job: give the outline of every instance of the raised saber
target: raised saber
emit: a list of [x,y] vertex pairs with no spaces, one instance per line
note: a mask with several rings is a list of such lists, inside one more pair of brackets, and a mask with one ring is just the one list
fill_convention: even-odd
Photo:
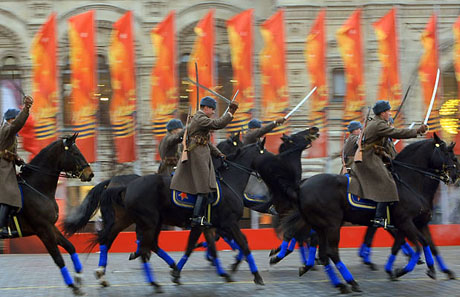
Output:
[[191,82],[193,84],[209,92],[219,98],[223,100],[228,104],[232,103],[231,102],[231,101],[222,95],[204,86],[199,83],[196,82],[189,78],[186,79]]
[[[416,122],[412,122],[409,126],[408,129],[412,129],[414,127],[415,123]],[[398,142],[399,144],[400,139],[399,139],[395,141],[394,144],[395,146]]]
[[286,120],[296,111],[305,103],[314,92],[317,88],[316,86],[315,86],[304,99],[295,106],[284,118]]
[[[239,88],[234,95],[231,101],[232,104],[235,100],[239,92]],[[227,113],[228,110],[230,105],[228,105],[224,113],[224,114]]]
[[434,102],[435,96],[436,95],[439,81],[440,74],[440,70],[438,67],[436,79],[432,95],[430,103],[425,119],[423,123],[425,125],[427,125],[430,114],[431,113]]

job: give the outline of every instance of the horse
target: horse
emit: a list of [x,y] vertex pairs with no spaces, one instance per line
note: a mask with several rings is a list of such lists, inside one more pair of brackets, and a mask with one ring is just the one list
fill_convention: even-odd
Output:
[[[61,172],[65,172],[65,177],[72,178],[78,178],[82,181],[90,181],[94,175],[88,163],[75,143],[78,133],[71,136],[67,136],[53,142],[39,152],[29,163],[22,166],[18,181],[23,197],[23,207],[17,214],[19,226],[20,237],[36,235],[42,242],[60,270],[66,285],[72,289],[74,295],[85,295],[79,287],[82,274],[82,266],[75,248],[69,240],[65,238],[55,225],[58,219],[59,211],[55,196],[58,181]],[[70,255],[76,272],[75,281],[70,274],[59,250],[58,245],[64,248]]]
[[225,140],[220,142],[217,144],[217,148],[225,155],[233,153],[237,148],[241,148],[243,145],[242,141],[240,139],[240,131],[239,131],[235,133],[231,133],[229,137]]
[[[333,285],[343,293],[349,292],[348,287],[340,281],[329,263],[330,257],[345,280],[351,287],[352,291],[361,292],[360,287],[339,257],[338,247],[341,225],[346,221],[356,224],[369,225],[374,213],[373,211],[353,208],[347,200],[347,193],[349,180],[346,176],[330,174],[318,174],[301,183],[298,195],[292,203],[298,206],[282,223],[281,230],[285,232],[290,232],[304,228],[306,234],[312,227],[319,235],[319,253],[320,259]],[[427,240],[417,229],[415,221],[422,216],[426,216],[429,212],[420,212],[422,206],[418,196],[426,196],[431,202],[441,177],[453,175],[454,163],[446,145],[435,133],[434,138],[413,143],[405,147],[402,152],[398,154],[395,160],[399,165],[394,167],[395,174],[399,176],[397,184],[400,202],[392,206],[392,220],[403,238],[406,237],[416,245],[416,251],[403,271],[407,272],[412,270],[419,257],[421,248],[420,244],[427,247]],[[437,181],[431,180],[435,177],[439,177]]]

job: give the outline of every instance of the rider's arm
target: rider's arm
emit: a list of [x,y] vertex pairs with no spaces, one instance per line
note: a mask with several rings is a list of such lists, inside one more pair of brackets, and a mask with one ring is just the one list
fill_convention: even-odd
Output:
[[402,139],[413,138],[417,137],[417,130],[415,129],[402,129],[391,127],[390,127],[386,122],[382,121],[377,124],[377,135],[383,137],[390,137],[394,139]]
[[273,130],[276,126],[275,120],[261,127],[260,129],[256,130],[256,137],[259,138],[263,136],[267,133],[268,133]]
[[14,121],[12,121],[9,127],[8,135],[16,134],[22,129],[26,122],[28,118],[29,114],[29,108],[26,106],[24,106],[24,107],[20,112]]
[[208,145],[210,149],[212,157],[213,156],[218,157],[223,154],[222,153],[217,147],[216,147],[211,143],[209,141]]
[[198,117],[197,120],[199,126],[205,128],[212,130],[217,130],[225,128],[229,122],[230,123],[232,121],[233,117],[231,113],[225,113],[224,115],[219,118],[215,119],[212,119],[203,114]]

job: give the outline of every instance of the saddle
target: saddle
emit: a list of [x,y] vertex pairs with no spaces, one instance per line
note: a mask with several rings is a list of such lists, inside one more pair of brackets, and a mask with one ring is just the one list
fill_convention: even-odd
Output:
[[[175,190],[171,190],[171,200],[173,204],[179,207],[191,209],[193,209],[197,198],[197,195],[183,192]],[[217,194],[213,196],[212,201],[211,199],[210,203],[212,207],[216,206],[220,203],[222,195],[222,189],[219,181],[217,179],[216,182]]]
[[377,203],[376,202],[372,200],[359,197],[349,192],[349,188],[350,184],[353,180],[348,173],[347,174],[343,175],[347,177],[347,200],[350,205],[353,209],[358,209],[362,210],[362,209],[371,211],[375,211]]

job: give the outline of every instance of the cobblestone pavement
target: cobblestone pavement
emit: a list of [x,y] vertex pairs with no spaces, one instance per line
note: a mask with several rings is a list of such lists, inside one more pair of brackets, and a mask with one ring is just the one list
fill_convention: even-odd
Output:
[[[321,266],[317,266],[316,271],[310,271],[299,279],[298,275],[299,257],[297,252],[290,255],[283,261],[274,266],[268,265],[268,251],[253,251],[254,256],[266,286],[255,286],[246,263],[242,263],[238,272],[232,275],[234,282],[226,283],[215,273],[213,268],[204,260],[203,252],[196,252],[191,256],[182,273],[182,285],[178,286],[170,282],[168,266],[154,254],[151,261],[156,279],[163,287],[164,293],[159,296],[242,296],[332,296],[339,295],[337,290],[331,286]],[[348,295],[356,296],[460,296],[460,280],[447,280],[444,274],[438,271],[438,280],[431,280],[425,275],[426,265],[418,265],[411,274],[402,277],[399,281],[389,281],[382,267],[386,261],[389,252],[388,248],[373,249],[373,261],[379,265],[379,271],[371,271],[359,261],[356,249],[341,249],[342,259],[360,285],[364,293],[353,293]],[[12,297],[17,296],[72,296],[71,290],[64,285],[61,274],[48,254],[38,255],[0,255],[0,296]],[[146,284],[139,261],[128,261],[128,254],[114,253],[109,255],[109,265],[107,269],[107,279],[112,286],[105,288],[100,288],[93,274],[98,262],[98,254],[80,254],[80,258],[85,270],[83,289],[87,296],[150,296],[155,295],[153,288]],[[460,276],[460,247],[442,247],[441,252],[448,267]],[[233,261],[234,252],[224,251],[219,253],[223,263],[227,268]],[[394,267],[400,267],[405,264],[405,257],[399,257]],[[66,253],[65,259],[70,271],[74,271],[70,258]],[[182,253],[171,253],[172,257],[177,261]]]

